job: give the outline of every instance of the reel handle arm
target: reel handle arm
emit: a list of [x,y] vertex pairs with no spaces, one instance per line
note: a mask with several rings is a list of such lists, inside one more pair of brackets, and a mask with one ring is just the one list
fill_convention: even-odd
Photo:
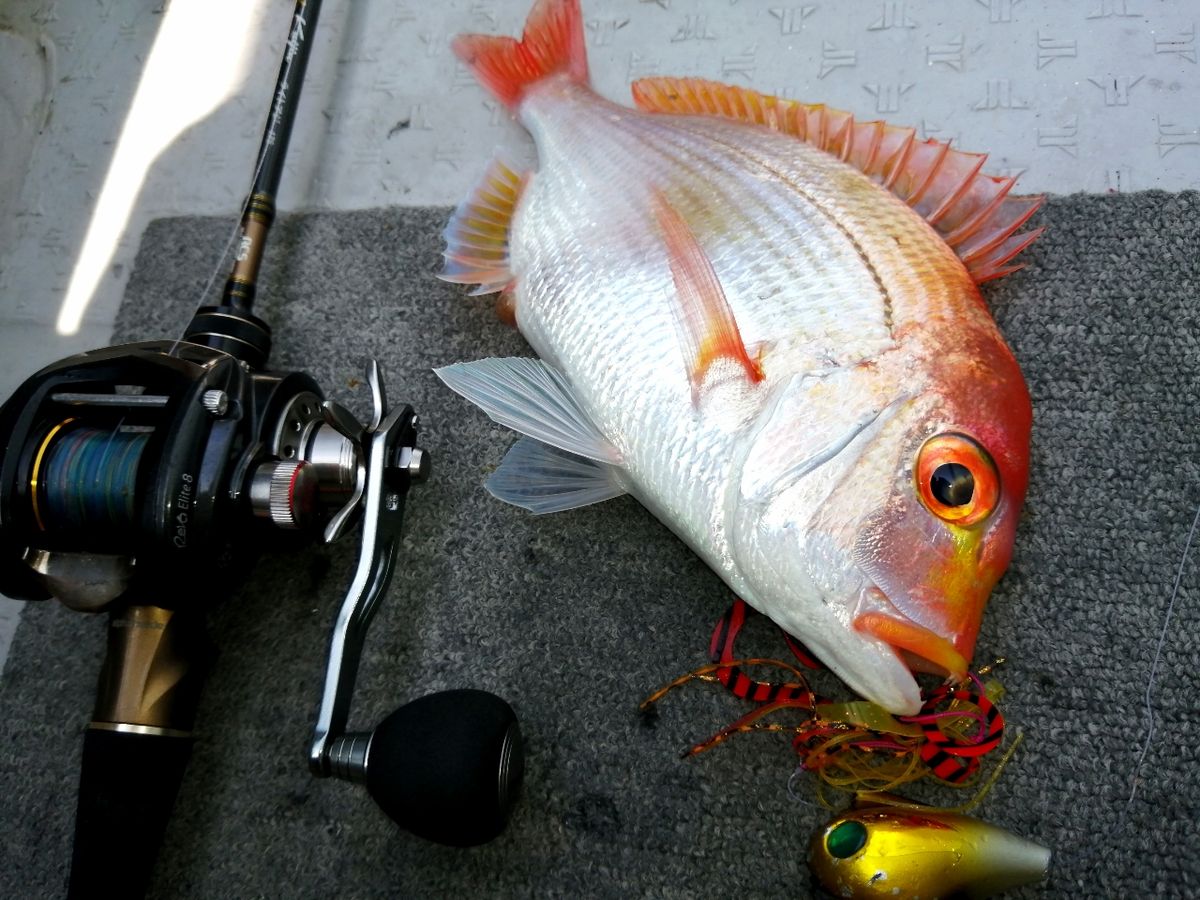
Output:
[[[308,756],[311,774],[363,783],[374,800],[397,824],[426,839],[453,846],[471,846],[491,840],[503,830],[518,796],[524,769],[524,754],[517,716],[503,699],[481,690],[451,690],[423,696],[396,710],[371,732],[346,734],[350,705],[367,630],[390,581],[398,553],[405,495],[410,484],[428,477],[429,455],[415,445],[417,420],[409,406],[387,411],[382,377],[374,361],[366,370],[375,403],[371,424],[364,431],[340,406],[325,404],[326,421],[345,435],[363,434],[364,466],[361,550],[352,583],[339,610],[331,640],[322,702]],[[345,508],[329,526],[346,521]]]
[[332,774],[330,763],[330,741],[344,732],[366,632],[390,581],[398,552],[405,496],[411,475],[397,471],[394,463],[402,446],[413,449],[416,418],[410,406],[395,409],[383,416],[378,429],[368,434],[365,495],[362,519],[362,545],[353,580],[339,611],[331,640],[324,691],[308,764],[314,775],[322,777]]

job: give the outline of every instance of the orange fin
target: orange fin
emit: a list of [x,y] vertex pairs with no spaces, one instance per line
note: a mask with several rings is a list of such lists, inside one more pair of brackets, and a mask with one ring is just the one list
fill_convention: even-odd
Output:
[[494,160],[473,192],[459,205],[443,233],[447,246],[444,252],[445,266],[438,278],[448,282],[478,285],[471,295],[482,295],[501,291],[512,282],[513,277],[509,268],[509,231],[521,190],[526,179],[499,160]]
[[732,311],[713,266],[686,222],[661,191],[655,191],[654,212],[665,239],[671,271],[679,303],[674,309],[689,368],[689,378],[696,395],[711,365],[719,359],[729,359],[740,365],[751,382],[760,382],[764,378],[760,365],[749,356]]
[[1041,229],[1019,234],[1018,230],[1039,207],[1044,198],[1007,196],[1017,180],[980,173],[987,155],[961,152],[938,140],[917,141],[915,128],[893,126],[880,121],[857,122],[851,113],[816,104],[808,104],[764,94],[746,88],[694,78],[644,78],[632,84],[633,99],[638,107],[647,112],[717,116],[759,124],[796,137],[849,163],[898,196],[930,223],[959,255],[977,284],[1017,270],[1021,265],[1004,265],[1041,234]]
[[565,72],[572,80],[585,84],[589,81],[582,17],[578,0],[537,0],[527,19],[522,39],[517,41],[509,37],[472,34],[460,35],[451,44],[456,56],[472,69],[479,81],[510,109],[515,109],[528,87],[551,75]]

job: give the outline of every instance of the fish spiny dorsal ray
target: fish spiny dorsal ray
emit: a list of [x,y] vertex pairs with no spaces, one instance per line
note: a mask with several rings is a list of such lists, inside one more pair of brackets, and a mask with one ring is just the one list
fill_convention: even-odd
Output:
[[1023,264],[1007,264],[1043,232],[1041,228],[1021,233],[1017,232],[1039,207],[1045,198],[1008,196],[1016,181],[1015,177],[996,177],[980,172],[987,155],[952,150],[948,142],[916,139],[915,128],[893,126],[881,121],[856,122],[852,114],[820,104],[808,104],[760,93],[751,89],[695,78],[654,77],[638,80],[632,84],[633,99],[641,110],[656,113],[717,116],[758,124],[798,138],[849,163],[895,194],[929,222],[960,258],[977,284],[1017,271]]

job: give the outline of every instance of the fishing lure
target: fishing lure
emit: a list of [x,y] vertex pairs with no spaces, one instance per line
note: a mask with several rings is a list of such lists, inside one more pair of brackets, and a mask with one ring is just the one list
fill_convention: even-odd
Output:
[[814,836],[810,844],[809,863],[814,875],[831,895],[842,898],[887,898],[934,900],[951,897],[983,898],[1046,878],[1051,855],[1049,849],[973,817],[907,803],[881,803],[875,798],[840,815]]
[[[683,675],[649,695],[639,707],[643,714],[649,713],[666,694],[694,680],[717,682],[737,697],[756,703],[756,707],[683,753],[685,757],[703,753],[737,734],[769,732],[788,734],[800,762],[798,771],[816,774],[819,794],[821,784],[851,792],[889,792],[908,782],[929,779],[952,787],[969,787],[977,781],[985,757],[1001,749],[1006,722],[994,702],[1004,691],[996,679],[982,680],[993,669],[990,665],[970,674],[965,685],[939,685],[923,695],[923,705],[918,715],[897,717],[869,701],[837,702],[814,691],[804,673],[794,665],[771,658],[739,658],[734,643],[752,610],[741,600],[734,603],[715,626],[708,651],[712,663]],[[788,646],[799,663],[809,669],[822,668],[801,643],[783,633]],[[752,667],[771,667],[790,676],[788,681],[761,680],[747,673]],[[994,773],[993,779],[1017,744],[1013,742]]]

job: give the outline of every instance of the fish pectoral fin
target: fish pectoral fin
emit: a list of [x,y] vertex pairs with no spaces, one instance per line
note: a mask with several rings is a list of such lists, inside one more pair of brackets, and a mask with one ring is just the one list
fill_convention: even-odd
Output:
[[740,367],[748,380],[754,383],[762,381],[764,376],[757,359],[752,358],[743,340],[732,310],[712,263],[684,218],[670,203],[662,191],[655,191],[653,198],[654,214],[664,238],[677,301],[672,308],[694,397],[698,397],[709,369],[719,360],[728,360]]
[[495,421],[537,440],[574,454],[606,463],[620,465],[620,453],[599,430],[579,403],[565,377],[541,359],[514,358],[494,358],[456,364],[436,369],[435,373],[450,388],[481,408]]
[[509,265],[509,236],[513,216],[528,174],[521,174],[495,158],[474,189],[458,207],[442,234],[447,246],[443,254],[445,265],[438,277],[447,282],[479,285],[471,292],[473,296],[494,293],[504,289],[514,280]]
[[981,173],[987,155],[952,150],[949,143],[931,139],[917,141],[915,128],[895,126],[878,120],[858,123],[851,113],[819,104],[807,104],[758,92],[747,88],[696,78],[648,77],[632,83],[634,103],[645,112],[716,116],[760,125],[797,138],[852,165],[905,202],[932,225],[960,258],[978,284],[1020,269],[1021,265],[1004,265],[1042,234],[1040,229],[1018,234],[1018,230],[1042,204],[1042,196],[1008,196],[1017,179]]
[[608,500],[627,493],[618,481],[616,467],[580,456],[529,438],[522,438],[510,450],[499,467],[486,482],[485,487],[492,495],[505,502],[524,508],[536,515],[564,511]]

